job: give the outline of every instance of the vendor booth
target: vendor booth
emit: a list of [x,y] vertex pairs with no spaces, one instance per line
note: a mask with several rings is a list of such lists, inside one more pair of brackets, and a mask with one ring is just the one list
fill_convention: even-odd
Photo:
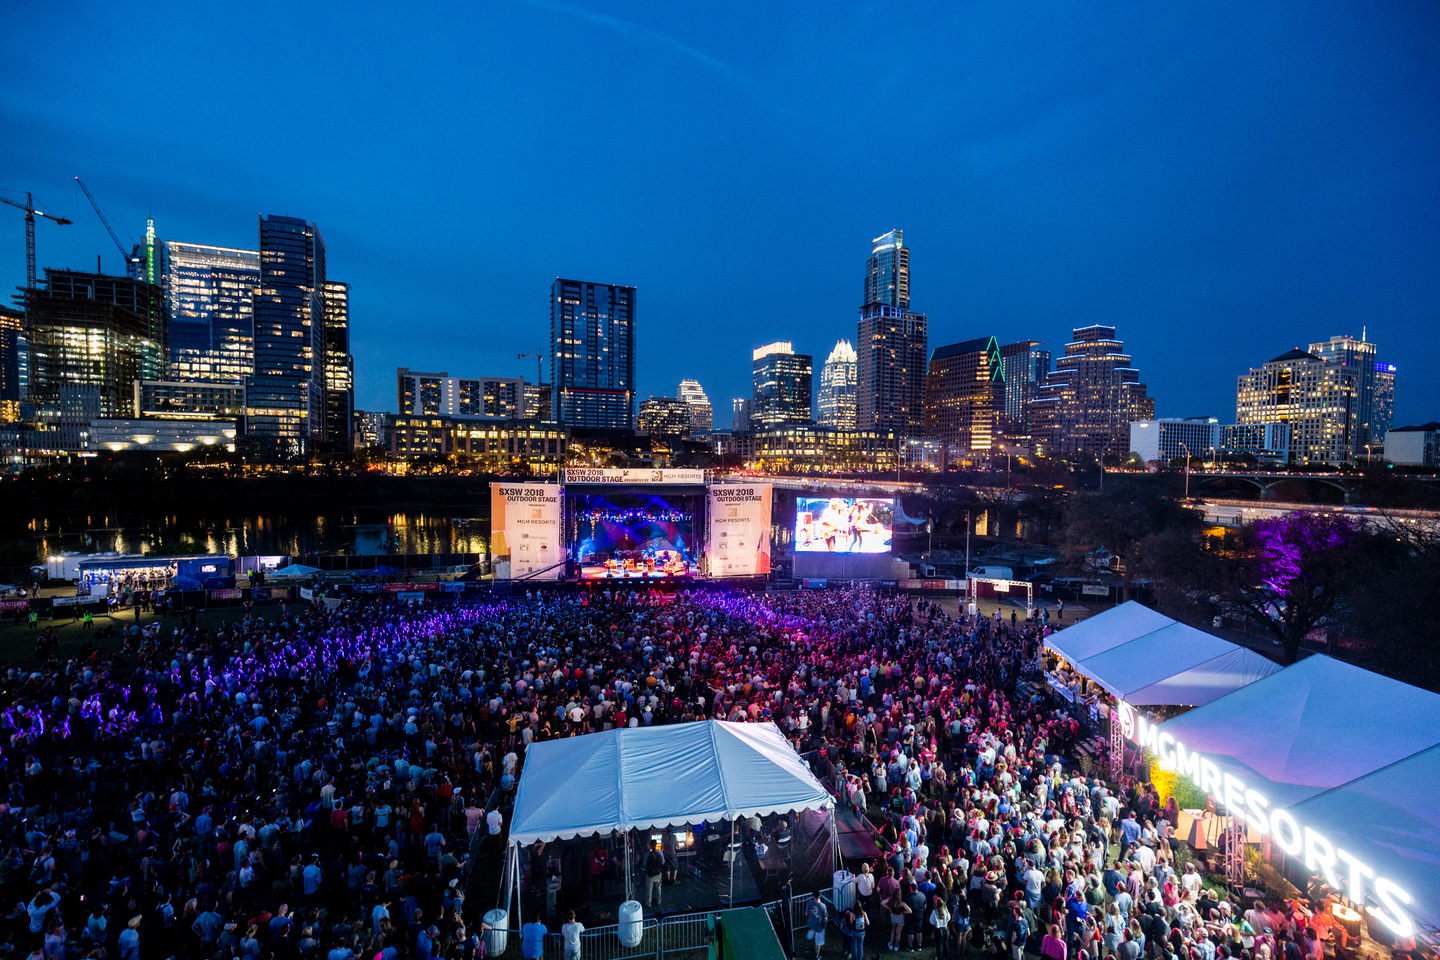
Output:
[[[622,902],[643,901],[650,912],[688,912],[766,898],[788,880],[797,891],[830,887],[837,856],[834,800],[774,725],[712,721],[620,729],[529,745],[519,783],[511,823],[505,876],[507,913],[514,894],[519,908],[510,926],[519,929],[519,914],[553,916],[566,907],[589,905],[592,913],[620,915]],[[659,881],[652,878],[656,858],[646,859],[653,850],[664,864]]]
[[[1183,773],[1211,798],[1217,811],[1243,820],[1270,860],[1286,866],[1299,883],[1346,898],[1372,921],[1371,933],[1378,937],[1440,930],[1440,722],[1440,695],[1319,654],[1164,723],[1152,723],[1141,713],[1121,703],[1130,739],[1153,752],[1161,769]],[[1337,902],[1336,916],[1349,909]]]

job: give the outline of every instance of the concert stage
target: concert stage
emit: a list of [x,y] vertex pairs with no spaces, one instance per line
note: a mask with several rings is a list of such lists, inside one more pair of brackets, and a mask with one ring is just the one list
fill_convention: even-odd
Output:
[[579,579],[646,580],[698,577],[704,492],[693,493],[625,490],[611,490],[594,493],[578,493],[567,490],[567,508],[569,555]]

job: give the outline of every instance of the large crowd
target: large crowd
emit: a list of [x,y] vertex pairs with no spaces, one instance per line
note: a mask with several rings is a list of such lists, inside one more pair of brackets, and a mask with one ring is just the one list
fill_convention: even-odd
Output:
[[[811,944],[839,932],[852,956],[932,947],[941,958],[976,952],[1052,959],[1320,960],[1330,932],[1321,914],[1224,901],[1188,862],[1179,868],[1170,815],[1151,789],[1116,792],[1063,758],[1081,733],[1073,720],[1052,712],[1033,686],[1045,624],[947,613],[926,601],[856,589],[770,594],[725,591],[550,593],[471,605],[398,604],[369,598],[300,614],[256,613],[213,629],[176,617],[128,635],[123,653],[9,668],[0,701],[0,738],[8,794],[0,810],[0,959],[221,960],[470,960],[484,955],[481,917],[492,902],[470,904],[465,894],[498,875],[512,801],[528,744],[612,728],[716,719],[776,723],[841,798],[873,823],[882,857],[859,870],[853,907],[810,909]],[[574,919],[563,929],[567,952],[581,924]]]

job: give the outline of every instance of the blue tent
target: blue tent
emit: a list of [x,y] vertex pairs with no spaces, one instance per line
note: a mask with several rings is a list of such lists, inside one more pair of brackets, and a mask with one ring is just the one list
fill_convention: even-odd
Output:
[[363,572],[359,575],[368,576],[396,576],[403,575],[406,571],[387,565],[381,564]]

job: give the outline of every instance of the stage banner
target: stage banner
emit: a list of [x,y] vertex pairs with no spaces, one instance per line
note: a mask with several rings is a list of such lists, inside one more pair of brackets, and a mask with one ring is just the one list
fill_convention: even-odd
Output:
[[613,468],[565,468],[564,479],[567,484],[644,484],[699,485],[705,483],[705,471],[689,469]]
[[511,483],[497,482],[491,484],[491,552],[494,557],[510,557],[509,571],[512,579],[561,579],[564,572],[564,557],[560,542],[562,490],[561,485],[546,483]]
[[768,483],[715,485],[708,488],[708,545],[709,577],[767,576],[770,571],[771,537],[772,486]]

